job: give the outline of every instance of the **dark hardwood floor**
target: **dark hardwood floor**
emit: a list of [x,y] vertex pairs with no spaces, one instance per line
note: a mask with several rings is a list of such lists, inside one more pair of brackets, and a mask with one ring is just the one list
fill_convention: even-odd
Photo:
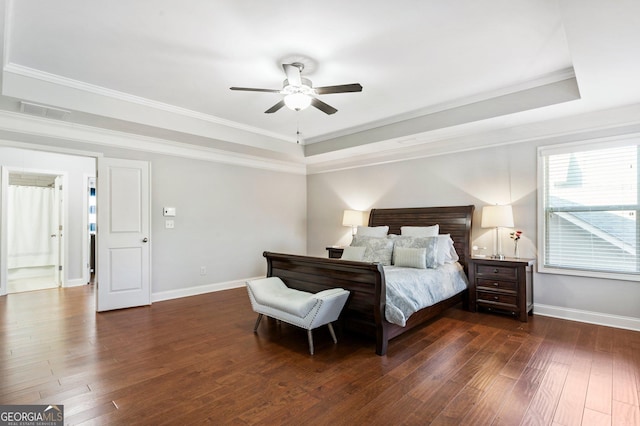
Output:
[[315,331],[316,355],[309,356],[305,331],[276,321],[262,321],[257,335],[252,332],[255,319],[244,288],[156,303],[152,306],[95,314],[93,286],[13,294],[0,298],[0,404],[63,404],[67,424],[289,424],[294,425],[391,424],[568,425],[640,425],[640,333],[538,316],[523,324],[511,318],[453,308],[426,326],[392,340],[386,357],[375,356],[373,341],[338,332],[338,345],[333,344],[326,326]]

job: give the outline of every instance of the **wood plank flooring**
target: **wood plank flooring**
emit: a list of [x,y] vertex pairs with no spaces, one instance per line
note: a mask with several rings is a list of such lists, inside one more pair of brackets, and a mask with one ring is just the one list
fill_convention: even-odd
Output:
[[263,319],[257,334],[252,333],[255,317],[244,288],[156,303],[152,306],[95,314],[93,286],[12,294],[0,298],[0,404],[63,404],[67,424],[161,425],[168,424],[406,425],[640,425],[640,333],[538,316],[525,323],[503,316],[467,312],[456,306],[426,326],[392,340],[386,357],[375,356],[373,340],[338,332],[338,344],[334,346],[326,326],[314,331],[316,354],[309,356],[305,330]]

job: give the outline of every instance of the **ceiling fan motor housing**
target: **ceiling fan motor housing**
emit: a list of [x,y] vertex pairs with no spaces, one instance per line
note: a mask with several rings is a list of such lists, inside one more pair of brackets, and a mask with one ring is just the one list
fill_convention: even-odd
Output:
[[284,94],[303,93],[309,95],[316,94],[312,87],[312,83],[309,79],[300,77],[301,85],[299,86],[294,85],[290,84],[288,79],[284,79],[282,93]]

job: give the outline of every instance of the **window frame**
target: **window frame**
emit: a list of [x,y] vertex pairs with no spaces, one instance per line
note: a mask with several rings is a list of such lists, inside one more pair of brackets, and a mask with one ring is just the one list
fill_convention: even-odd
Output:
[[[635,133],[620,136],[601,138],[585,141],[546,146],[538,146],[537,151],[537,200],[538,204],[537,211],[537,247],[539,255],[537,260],[538,272],[563,275],[631,281],[640,281],[640,272],[636,273],[594,271],[575,268],[559,268],[545,265],[546,253],[546,208],[545,201],[546,197],[545,166],[545,157],[552,155],[565,154],[611,148],[634,145],[640,150],[640,133]],[[637,200],[638,206],[637,214],[640,214],[640,199]],[[637,219],[640,222],[640,216],[636,215]],[[640,185],[640,176],[637,181]],[[640,251],[640,246],[636,249]]]

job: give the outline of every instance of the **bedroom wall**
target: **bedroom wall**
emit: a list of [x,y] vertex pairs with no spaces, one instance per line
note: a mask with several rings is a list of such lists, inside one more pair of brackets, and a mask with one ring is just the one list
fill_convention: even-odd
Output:
[[[204,286],[208,289],[216,289],[215,283],[228,283],[266,274],[266,263],[262,255],[265,250],[304,254],[306,247],[306,187],[305,176],[173,157],[160,156],[152,158],[153,290],[157,297],[171,297],[172,293],[184,286]],[[163,206],[176,207],[175,229],[164,229]],[[201,266],[207,267],[207,275],[200,275]]]
[[[474,204],[476,206],[472,236],[473,243],[481,247],[480,253],[492,254],[493,248],[492,230],[480,228],[482,205],[512,203],[516,228],[524,231],[521,243],[521,257],[536,256],[537,210],[537,146],[550,143],[544,141],[537,144],[527,143],[488,148],[386,164],[312,175],[308,176],[308,251],[309,255],[326,256],[325,246],[350,244],[350,228],[341,226],[342,211],[346,209],[369,210],[373,208],[441,206]],[[534,297],[535,311],[544,314],[624,327],[640,330],[640,283],[636,282],[535,273],[534,278],[535,286]],[[513,249],[513,242],[505,231],[503,238],[503,248],[506,253]]]
[[[265,250],[299,253],[306,252],[306,177],[302,175],[179,157],[70,141],[43,140],[42,144],[57,146],[61,149],[95,153],[109,157],[150,161],[151,167],[151,184],[152,300],[156,301],[212,291],[242,285],[245,279],[265,275],[266,263],[262,255]],[[176,207],[175,229],[165,229],[162,208],[166,206]],[[201,267],[206,267],[206,275],[201,275]]]

